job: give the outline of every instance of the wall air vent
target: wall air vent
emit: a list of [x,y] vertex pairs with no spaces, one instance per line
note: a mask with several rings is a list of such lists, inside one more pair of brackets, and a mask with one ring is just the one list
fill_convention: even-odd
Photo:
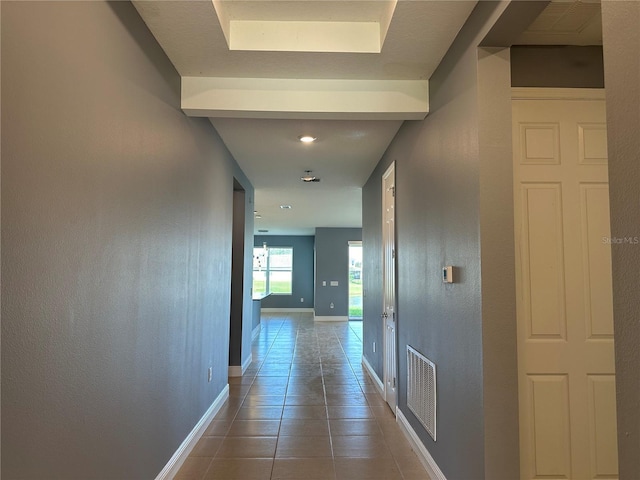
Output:
[[417,418],[423,425],[435,442],[436,440],[436,365],[410,346],[407,346],[407,405]]

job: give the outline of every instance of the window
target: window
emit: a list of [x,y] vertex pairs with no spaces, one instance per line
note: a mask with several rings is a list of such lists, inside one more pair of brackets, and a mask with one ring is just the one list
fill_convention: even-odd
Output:
[[268,247],[265,245],[262,247],[254,247],[253,264],[253,290],[254,294],[262,294],[291,295],[292,291],[293,247]]

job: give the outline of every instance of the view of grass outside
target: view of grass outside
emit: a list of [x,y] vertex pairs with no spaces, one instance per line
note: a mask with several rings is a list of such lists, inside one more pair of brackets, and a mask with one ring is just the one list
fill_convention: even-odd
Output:
[[363,315],[362,288],[362,247],[361,243],[357,244],[349,244],[349,310],[348,315],[350,319],[362,319]]
[[362,283],[361,279],[356,280],[350,277],[349,292],[349,318],[362,318],[363,314],[362,299]]
[[292,271],[271,271],[269,274],[269,285],[271,294],[292,294]]
[[292,283],[293,249],[290,247],[268,247],[255,247],[253,257],[254,261],[253,270],[253,290],[254,294],[281,294],[288,295],[292,294]]

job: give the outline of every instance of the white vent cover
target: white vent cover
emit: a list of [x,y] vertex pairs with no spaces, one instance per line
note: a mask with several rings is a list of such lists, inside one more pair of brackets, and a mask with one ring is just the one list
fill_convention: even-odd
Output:
[[410,346],[407,346],[407,403],[409,408],[423,425],[435,442],[436,439],[436,365]]

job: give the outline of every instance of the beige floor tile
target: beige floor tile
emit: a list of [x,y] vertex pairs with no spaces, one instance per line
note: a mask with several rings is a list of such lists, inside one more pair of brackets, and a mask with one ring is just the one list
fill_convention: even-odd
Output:
[[371,406],[370,409],[374,416],[379,419],[387,419],[395,422],[396,418],[392,411],[390,407],[386,404],[379,406]]
[[202,436],[196,445],[191,452],[189,456],[198,457],[214,457],[225,437],[219,436]]
[[311,395],[324,394],[324,389],[322,384],[317,385],[295,384],[290,384],[286,390],[287,395]]
[[297,362],[297,364],[294,363],[291,369],[290,378],[294,379],[297,377],[302,377],[307,378],[315,376],[320,376],[322,371],[319,362],[312,363],[306,362]]
[[235,419],[242,420],[277,420],[281,419],[283,407],[277,406],[268,406],[264,407],[244,407],[239,410]]
[[321,436],[279,436],[276,454],[276,458],[297,458],[320,457],[332,457],[331,441],[329,435]]
[[232,424],[228,432],[227,436],[278,436],[280,425],[280,420],[235,420]]
[[182,465],[178,473],[174,478],[176,480],[201,480],[206,472],[212,460],[212,457],[193,457],[189,456]]
[[353,384],[329,385],[325,385],[325,390],[326,394],[345,394],[358,393],[358,394],[363,392],[359,384]]
[[228,458],[215,458],[212,462],[203,480],[270,480],[273,463],[273,459]]
[[332,440],[334,452],[334,457],[361,458],[392,458],[391,452],[383,438],[379,436],[332,436]]
[[430,480],[430,477],[416,455],[412,451],[411,455],[402,456],[398,457],[394,457],[400,471],[403,476],[404,480]]
[[233,396],[240,396],[244,395],[248,392],[251,387],[251,384],[237,384],[235,385],[230,385],[229,389],[229,393],[230,397]]
[[224,405],[220,410],[215,416],[215,420],[220,421],[230,421],[234,419],[238,412],[239,408],[233,407],[229,407],[228,405]]
[[359,458],[336,458],[334,461],[336,476],[337,480],[402,480],[402,476],[395,462],[392,458],[377,459]]
[[271,377],[258,377],[253,381],[253,385],[260,386],[286,386],[289,381],[289,376],[273,376]]
[[284,409],[282,416],[283,419],[327,419],[327,411],[325,406],[292,406],[286,405]]
[[303,406],[307,405],[312,406],[320,406],[325,405],[325,398],[323,394],[315,394],[311,395],[287,395],[285,399],[285,405],[292,406]]
[[271,437],[257,436],[255,437],[225,437],[217,453],[215,458],[274,458],[277,442],[277,437]]
[[323,382],[322,377],[319,373],[318,375],[306,376],[290,377],[288,385],[291,387],[294,386],[303,386],[323,388]]
[[227,434],[233,421],[232,419],[224,420],[219,420],[217,416],[210,422],[206,430],[204,435],[211,436],[223,436]]
[[210,424],[180,471],[176,480],[427,480],[428,476],[398,426],[395,417],[361,364],[362,323],[346,322],[334,325],[314,324],[311,314],[263,314],[263,327],[252,347],[254,360],[243,377],[229,378],[230,397],[214,420]]
[[383,434],[386,442],[390,450],[394,456],[409,456],[414,453],[409,442],[406,438],[403,433],[397,431],[395,432],[387,432]]
[[248,395],[244,398],[244,402],[242,403],[242,407],[274,406],[284,406],[285,395]]
[[386,403],[384,399],[377,393],[365,393],[364,395],[367,401],[370,406],[386,406]]
[[280,435],[291,436],[314,436],[318,435],[322,436],[330,434],[329,433],[328,421],[323,419],[283,419],[280,426]]
[[370,435],[383,435],[376,421],[372,419],[330,419],[330,430],[332,436],[347,436]]
[[330,458],[289,458],[283,459],[275,458],[271,480],[335,480],[335,475],[333,460]]
[[350,418],[354,419],[359,418],[375,418],[369,406],[328,406],[328,415],[330,419],[346,418]]
[[247,395],[285,395],[287,391],[287,385],[276,384],[274,385],[260,385],[254,383],[250,388]]
[[360,384],[360,387],[364,393],[375,393],[379,395],[380,396],[379,390],[378,389],[375,385],[371,384]]
[[346,393],[344,394],[326,394],[326,401],[327,405],[332,406],[367,406],[368,404],[366,397],[360,393]]

